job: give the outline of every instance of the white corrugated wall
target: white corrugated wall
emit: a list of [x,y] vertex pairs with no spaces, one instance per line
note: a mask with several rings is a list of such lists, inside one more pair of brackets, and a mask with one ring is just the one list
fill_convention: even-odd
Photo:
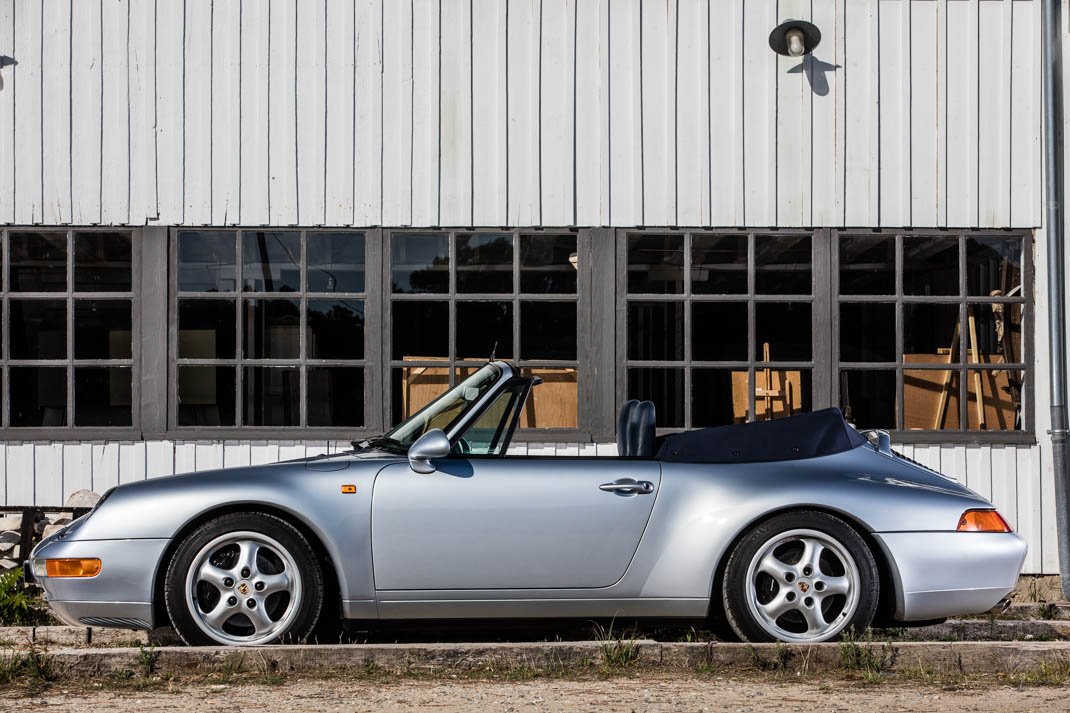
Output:
[[[1039,1],[1030,0],[312,0],[0,0],[0,52],[18,62],[0,71],[0,224],[554,226],[572,225],[1034,227],[1041,216]],[[776,56],[766,44],[770,29],[788,17],[813,20],[824,35],[813,57],[802,60]]]
[[[1041,224],[1040,2],[1032,0],[0,0],[0,54],[17,62],[0,69],[0,225],[629,226],[1037,227]],[[0,503],[54,505],[80,486],[100,491],[123,480],[301,456],[341,445],[335,443],[0,443]],[[1047,464],[1045,361],[1036,370],[1038,446],[905,446],[907,453],[991,497],[1031,542],[1027,572],[1057,570],[1051,479]],[[805,61],[778,57],[767,48],[769,30],[786,18],[811,19],[824,33],[820,47]],[[594,452],[608,445],[530,444],[531,452]],[[1044,354],[1046,337],[1037,329],[1037,354]],[[1041,248],[1036,284],[1045,285]],[[1035,321],[1043,325],[1045,307],[1038,301]]]

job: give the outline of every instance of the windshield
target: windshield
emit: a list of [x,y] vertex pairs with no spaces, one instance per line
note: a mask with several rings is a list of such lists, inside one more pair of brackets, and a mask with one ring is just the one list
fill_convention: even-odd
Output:
[[384,436],[392,443],[407,447],[429,430],[437,428],[447,433],[494,384],[500,376],[500,369],[492,364],[488,364],[480,369],[446,393],[401,423]]

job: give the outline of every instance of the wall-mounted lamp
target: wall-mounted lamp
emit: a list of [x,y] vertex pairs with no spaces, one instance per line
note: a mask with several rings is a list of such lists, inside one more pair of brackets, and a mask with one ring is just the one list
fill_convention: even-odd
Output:
[[821,32],[816,26],[809,22],[800,20],[787,20],[776,27],[769,36],[769,46],[776,53],[791,57],[801,57],[812,52],[821,41]]

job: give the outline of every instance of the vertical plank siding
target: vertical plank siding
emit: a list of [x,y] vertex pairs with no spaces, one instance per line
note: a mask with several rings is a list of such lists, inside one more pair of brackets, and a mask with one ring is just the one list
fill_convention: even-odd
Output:
[[[1041,218],[1039,0],[613,0],[359,0],[242,0],[130,1],[0,0],[0,52],[18,61],[0,70],[0,224],[83,224],[415,226],[585,225],[1035,227]],[[768,32],[787,17],[812,19],[823,32],[820,47],[801,60],[777,56],[768,49]]]
[[[0,0],[0,55],[15,60],[0,67],[0,224],[10,225],[659,226],[1038,227],[1042,219],[1040,0],[234,0]],[[0,443],[0,499],[7,504],[56,504],[79,487],[102,492],[118,482],[231,465],[272,462],[338,448],[339,444],[150,441],[139,443]],[[903,447],[907,454],[990,496],[1030,542],[1027,572],[1053,571],[1057,560],[1050,475],[1040,446],[915,446]],[[768,32],[788,17],[810,19],[822,29],[822,44],[803,60],[778,57],[768,48]],[[603,454],[612,445],[538,444],[531,452]]]

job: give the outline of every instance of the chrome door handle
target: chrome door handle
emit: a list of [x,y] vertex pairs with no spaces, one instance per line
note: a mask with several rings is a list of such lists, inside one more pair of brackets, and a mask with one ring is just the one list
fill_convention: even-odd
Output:
[[603,491],[624,494],[651,494],[654,490],[654,484],[648,481],[636,481],[628,478],[609,483],[600,484],[599,489]]

